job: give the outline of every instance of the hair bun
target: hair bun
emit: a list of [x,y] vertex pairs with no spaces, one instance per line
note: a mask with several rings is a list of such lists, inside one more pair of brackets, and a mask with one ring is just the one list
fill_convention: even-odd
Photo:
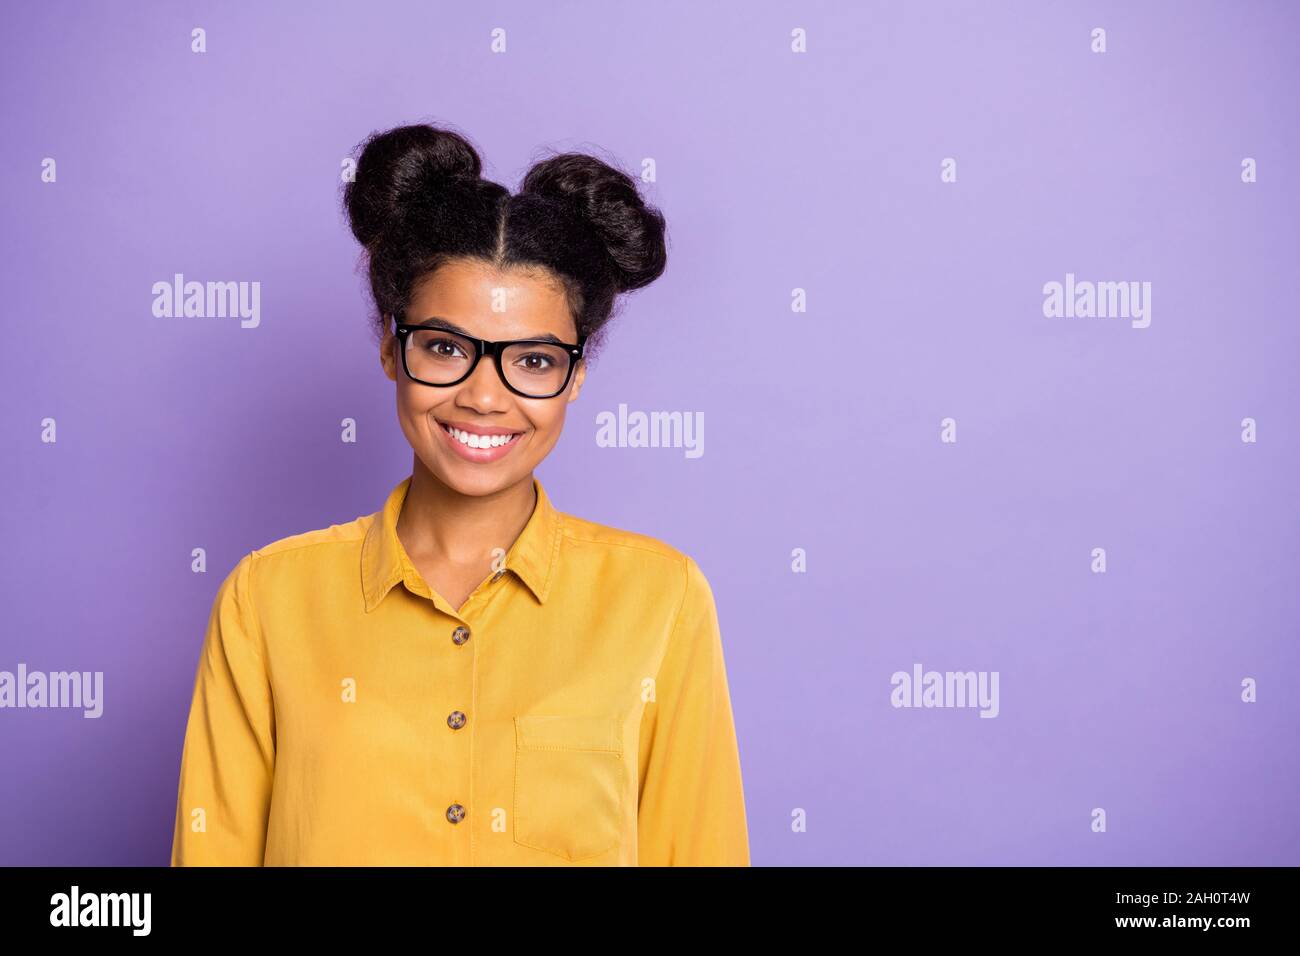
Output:
[[363,144],[353,180],[345,186],[343,200],[349,219],[352,233],[363,246],[370,247],[391,223],[411,207],[461,183],[472,184],[480,179],[482,170],[480,157],[472,145],[458,133],[424,124],[399,127],[371,135]]
[[591,155],[578,153],[563,153],[539,162],[531,168],[521,185],[520,194],[541,197],[570,205],[592,228],[605,249],[619,292],[628,291],[646,286],[663,273],[666,264],[665,219],[658,211],[644,202],[631,176]]

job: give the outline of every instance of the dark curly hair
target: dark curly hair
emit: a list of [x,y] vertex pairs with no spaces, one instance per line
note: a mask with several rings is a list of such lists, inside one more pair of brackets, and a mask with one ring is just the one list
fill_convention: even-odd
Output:
[[579,335],[588,335],[587,356],[598,352],[618,294],[646,286],[663,273],[666,264],[665,221],[660,212],[644,202],[631,175],[591,155],[564,152],[539,161],[528,171],[517,194],[481,177],[480,155],[465,136],[452,130],[419,123],[372,134],[359,145],[354,180],[344,185],[342,201],[353,234],[364,249],[374,310],[372,318],[376,340],[382,338],[389,316],[406,308],[416,284],[449,260],[468,257],[499,267],[544,268],[561,283]]

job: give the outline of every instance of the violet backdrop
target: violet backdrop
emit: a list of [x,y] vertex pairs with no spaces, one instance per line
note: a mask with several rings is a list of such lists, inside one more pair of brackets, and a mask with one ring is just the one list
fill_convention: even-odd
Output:
[[[484,154],[486,176],[512,188],[543,150],[603,149],[636,175],[652,157],[657,177],[641,187],[669,221],[669,267],[661,280],[627,299],[556,448],[538,472],[559,509],[661,538],[697,558],[716,594],[741,753],[754,864],[1300,864],[1297,755],[1300,504],[1295,282],[1300,183],[1285,163],[1297,151],[1297,5],[1282,2],[850,3],[70,3],[63,0],[8,10],[2,53],[5,336],[3,382],[4,613],[0,621],[0,669],[104,671],[104,716],[86,720],[78,710],[0,709],[0,864],[166,865],[171,842],[180,754],[200,642],[217,585],[242,554],[278,538],[374,512],[412,463],[367,326],[364,276],[339,206],[340,163],[370,131],[410,122],[450,122]],[[891,676],[913,668],[999,672],[1001,712],[891,707]],[[151,286],[178,273],[197,281],[259,281],[261,321],[154,317]],[[628,408],[704,413],[706,450],[597,447],[596,414]],[[1151,282],[1151,322],[1043,316],[1043,285],[1077,280]],[[191,548],[207,549],[207,573],[191,572]],[[343,418],[357,420],[357,443],[339,442]],[[207,53],[191,53],[192,28],[206,29]],[[507,52],[491,53],[492,29],[506,29]],[[57,443],[41,442],[44,418],[57,419]],[[57,160],[57,183],[41,182],[44,158]],[[1092,573],[1092,549],[1106,549],[1106,573]],[[806,549],[807,573],[791,571],[793,549]],[[941,442],[941,422],[953,418],[959,441]],[[1107,832],[1092,832],[1093,808],[1106,809]]]

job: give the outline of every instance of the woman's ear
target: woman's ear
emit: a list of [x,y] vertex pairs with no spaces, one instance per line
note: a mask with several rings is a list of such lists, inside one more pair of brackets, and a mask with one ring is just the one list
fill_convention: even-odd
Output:
[[380,361],[387,377],[392,381],[397,381],[397,367],[398,357],[396,352],[397,340],[392,330],[389,317],[385,316],[384,329],[380,344]]
[[586,357],[580,359],[574,371],[574,379],[567,402],[571,403],[577,399],[581,387],[585,378],[586,370]]

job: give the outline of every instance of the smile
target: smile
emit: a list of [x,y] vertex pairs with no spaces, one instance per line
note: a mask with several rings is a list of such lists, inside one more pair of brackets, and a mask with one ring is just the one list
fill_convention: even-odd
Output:
[[519,443],[522,432],[510,432],[500,429],[493,429],[493,434],[487,434],[457,427],[438,421],[441,431],[445,435],[453,451],[466,460],[479,463],[494,461],[504,456]]

